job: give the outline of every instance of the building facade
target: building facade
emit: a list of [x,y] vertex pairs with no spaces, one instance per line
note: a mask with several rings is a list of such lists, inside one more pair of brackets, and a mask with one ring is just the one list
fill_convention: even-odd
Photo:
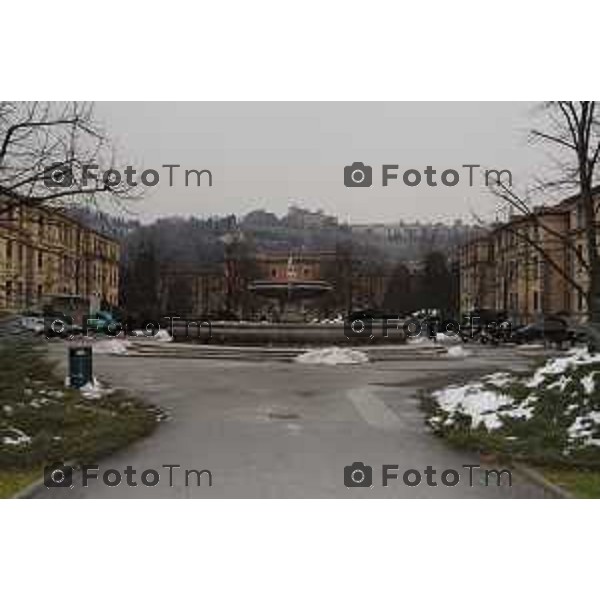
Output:
[[28,206],[14,206],[10,208],[0,201],[0,308],[7,310],[21,310],[29,308],[41,308],[51,297],[61,295],[76,295],[88,299],[95,304],[117,305],[119,290],[119,242],[84,226],[60,211]]
[[[486,234],[470,240],[460,248],[460,304],[463,314],[479,308],[506,312],[515,323],[530,323],[544,315],[563,315],[578,321],[585,321],[587,312],[586,293],[589,283],[588,272],[580,257],[586,260],[585,246],[585,228],[581,201],[576,197],[571,197],[552,207],[538,207],[530,214],[511,218],[508,222],[495,225]],[[576,282],[583,292],[573,285],[572,281]],[[600,194],[595,203],[600,207]]]

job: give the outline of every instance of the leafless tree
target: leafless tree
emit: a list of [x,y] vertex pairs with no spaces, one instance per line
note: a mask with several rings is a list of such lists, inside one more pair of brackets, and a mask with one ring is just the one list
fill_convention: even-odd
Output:
[[[528,196],[519,193],[501,181],[496,182],[491,191],[519,215],[525,216],[540,229],[564,245],[571,259],[567,264],[576,264],[586,273],[590,285],[584,286],[574,277],[572,269],[555,261],[540,243],[524,229],[517,226],[511,227],[515,236],[534,248],[541,255],[548,265],[562,276],[570,288],[578,291],[586,298],[589,319],[594,335],[600,342],[600,263],[598,252],[595,197],[599,194],[594,184],[600,155],[600,129],[596,103],[592,101],[560,101],[544,104],[542,113],[544,120],[542,127],[532,130],[532,142],[542,142],[551,148],[554,163],[552,169],[538,180]],[[557,194],[564,196],[568,191],[572,196],[572,200],[582,215],[585,242],[582,249],[569,233],[565,233],[547,225],[533,206],[535,199],[542,195],[544,205]]]
[[1,101],[0,106],[0,212],[0,218],[12,211],[13,207],[21,205],[43,205],[49,208],[61,207],[73,202],[95,203],[101,196],[117,202],[140,195],[139,186],[131,186],[124,176],[117,183],[115,173],[116,167],[115,154],[106,136],[94,118],[93,105],[89,103],[65,102],[19,102]]

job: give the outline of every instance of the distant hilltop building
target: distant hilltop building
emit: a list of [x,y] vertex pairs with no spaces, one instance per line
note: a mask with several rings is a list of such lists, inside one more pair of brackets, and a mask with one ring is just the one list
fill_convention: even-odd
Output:
[[359,224],[349,226],[352,233],[367,237],[373,242],[397,251],[408,253],[450,248],[461,244],[476,232],[481,231],[482,227],[465,224],[460,220],[456,220],[452,224],[411,222],[385,223]]
[[307,210],[294,206],[289,208],[287,216],[285,218],[288,227],[297,228],[337,227],[338,223],[337,218],[326,214],[321,210],[313,211]]
[[309,210],[295,206],[291,206],[286,215],[280,218],[275,214],[261,209],[252,211],[246,215],[242,220],[242,227],[250,229],[271,229],[280,228],[303,229],[337,227],[339,222],[336,217],[326,214],[321,209],[314,211]]

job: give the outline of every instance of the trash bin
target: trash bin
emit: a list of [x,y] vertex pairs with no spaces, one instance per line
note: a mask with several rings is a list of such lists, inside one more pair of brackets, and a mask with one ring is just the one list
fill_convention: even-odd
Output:
[[91,346],[69,348],[69,383],[70,387],[79,389],[89,382],[92,382],[93,377],[92,362],[92,350]]

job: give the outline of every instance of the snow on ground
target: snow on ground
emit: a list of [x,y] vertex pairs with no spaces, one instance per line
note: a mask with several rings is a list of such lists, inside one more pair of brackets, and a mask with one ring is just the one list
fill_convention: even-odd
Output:
[[459,346],[454,346],[450,347],[447,351],[447,356],[454,358],[463,358],[471,356],[472,352],[466,349],[461,345],[457,345]]
[[544,382],[547,376],[560,374],[565,372],[569,368],[589,364],[600,363],[600,354],[590,354],[587,348],[583,347],[575,348],[568,352],[566,356],[550,359],[541,367],[537,369],[529,381],[525,385],[531,388],[537,387]]
[[442,424],[441,417],[433,417],[434,424],[451,425],[455,418],[455,412],[470,416],[472,420],[472,429],[477,428],[481,422],[490,430],[496,429],[502,426],[501,417],[521,418],[530,419],[533,413],[533,405],[536,398],[532,396],[520,405],[515,405],[513,398],[498,391],[485,389],[485,383],[472,383],[462,386],[451,386],[434,393],[433,397],[438,403],[441,408],[450,414]]
[[131,333],[133,337],[147,338],[154,341],[167,342],[172,342],[173,340],[172,336],[168,332],[168,331],[163,329],[159,329],[153,336],[150,331],[139,330],[135,330]]
[[434,342],[433,338],[429,338],[425,330],[418,335],[408,335],[407,340],[408,344],[428,344],[433,345],[434,343],[439,344],[445,345],[456,344],[461,342],[461,338],[457,335],[451,335],[443,333],[438,333]]
[[18,446],[30,443],[32,438],[19,429],[13,427],[9,427],[2,430],[9,433],[9,435],[3,435],[2,440],[3,445],[9,445]]
[[[472,417],[472,427],[476,428],[481,422],[489,429],[497,429],[502,423],[496,412],[501,407],[512,402],[511,398],[495,391],[485,390],[483,383],[475,383],[462,386],[451,386],[434,393],[433,398],[437,401],[441,408],[450,414],[443,424],[450,425],[453,421],[453,412],[458,411]],[[440,420],[439,416],[433,418]]]
[[456,334],[451,335],[440,332],[441,333],[437,333],[435,341],[441,344],[455,344],[460,342],[461,340],[460,336]]
[[592,411],[583,416],[578,416],[569,428],[568,433],[570,440],[583,442],[584,445],[593,445],[600,446],[600,439],[594,438],[592,437],[594,425],[595,426],[600,424],[600,412],[596,411]]
[[167,330],[161,329],[154,335],[152,339],[155,341],[166,342],[173,342],[173,337],[166,331]]
[[331,318],[327,318],[320,320],[317,318],[313,320],[314,323],[329,324],[339,324],[344,323],[344,317],[339,314],[335,317]]
[[114,339],[106,339],[95,342],[92,347],[93,349],[93,353],[98,354],[126,355],[129,347],[130,343],[126,341]]
[[345,348],[331,347],[320,349],[310,350],[296,357],[294,361],[303,364],[323,364],[327,365],[350,364],[360,364],[369,362],[367,354],[363,352]]
[[584,391],[587,395],[591,395],[595,390],[595,386],[594,377],[596,373],[592,372],[587,375],[581,379],[581,383],[584,389]]
[[95,377],[92,382],[89,382],[79,389],[79,390],[83,397],[90,400],[96,400],[101,398],[112,393],[112,389],[104,387]]
[[[576,372],[567,374],[567,370],[581,366],[600,363],[600,354],[590,354],[586,348],[576,348],[565,355],[550,359],[529,377],[521,377],[504,372],[493,373],[466,385],[458,386],[450,386],[433,393],[432,397],[444,412],[430,417],[429,421],[433,428],[453,425],[460,415],[469,415],[472,420],[471,426],[473,430],[483,423],[488,430],[499,429],[503,424],[502,417],[521,418],[527,421],[533,417],[535,408],[545,390],[556,390],[562,393],[572,381],[580,381],[584,394],[577,393],[576,401],[565,408],[565,415],[577,415],[567,430],[570,443],[600,446],[600,439],[592,437],[600,424],[600,412],[595,407],[592,395],[595,391],[595,377],[598,371],[593,371],[583,376]],[[512,384],[519,384],[531,390],[524,399],[518,401],[502,389]],[[547,380],[552,375],[553,381]],[[539,390],[540,396],[533,389]]]

